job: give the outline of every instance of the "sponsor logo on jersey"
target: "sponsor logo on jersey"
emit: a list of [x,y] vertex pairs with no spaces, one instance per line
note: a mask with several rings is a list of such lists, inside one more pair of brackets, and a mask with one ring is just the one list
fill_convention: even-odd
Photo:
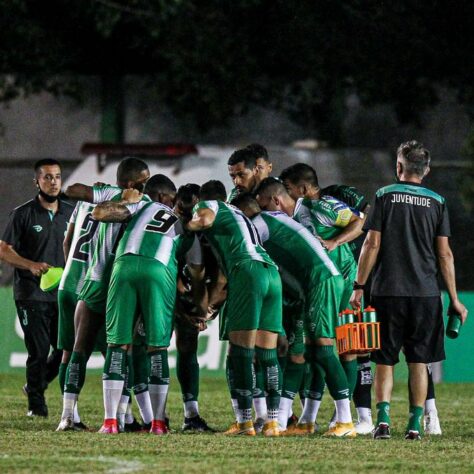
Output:
[[39,233],[39,231],[40,233],[43,229],[41,225],[36,225],[32,226],[35,231]]

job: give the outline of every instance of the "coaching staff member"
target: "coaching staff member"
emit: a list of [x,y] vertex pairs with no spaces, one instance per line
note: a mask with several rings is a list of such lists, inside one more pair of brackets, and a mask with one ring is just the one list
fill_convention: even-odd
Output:
[[410,416],[405,439],[420,439],[421,422],[427,391],[427,363],[445,360],[443,316],[438,281],[438,270],[446,285],[450,300],[450,309],[460,315],[463,323],[467,316],[467,310],[457,297],[453,254],[449,246],[450,226],[444,198],[420,184],[430,169],[430,153],[415,140],[399,145],[396,169],[399,182],[377,190],[375,201],[364,228],[368,232],[361,251],[357,276],[351,300],[352,307],[360,308],[364,285],[373,267],[374,271],[371,290],[372,302],[376,309],[381,326],[381,350],[373,353],[373,359],[376,363],[375,390],[377,402],[377,426],[373,437],[377,439],[386,439],[390,437],[390,403],[393,384],[393,367],[399,360],[399,352],[403,345],[409,370],[410,398]]
[[[39,193],[36,197],[13,210],[0,243],[0,259],[14,266],[14,297],[28,355],[26,366],[26,375],[27,383],[24,388],[28,396],[28,416],[48,416],[48,411],[44,396],[47,386],[57,375],[62,353],[57,348],[58,311],[57,302],[57,290],[46,293],[39,288],[40,276],[47,271],[50,266],[64,267],[63,242],[67,224],[74,207],[59,198],[61,187],[61,168],[58,161],[51,159],[44,159],[35,164],[35,183]],[[50,355],[50,345],[53,349]]]

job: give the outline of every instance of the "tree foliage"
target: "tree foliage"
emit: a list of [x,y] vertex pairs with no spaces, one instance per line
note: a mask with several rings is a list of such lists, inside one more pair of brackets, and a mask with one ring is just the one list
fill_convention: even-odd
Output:
[[45,2],[30,0],[0,0],[0,100],[9,101],[21,95],[47,91],[84,99],[89,84],[80,78],[89,75],[121,76],[139,74],[149,76],[150,94],[165,101],[178,116],[191,118],[205,129],[222,123],[252,104],[262,104],[287,111],[298,121],[319,130],[324,138],[338,144],[340,119],[344,110],[344,99],[349,92],[356,92],[365,104],[391,103],[402,121],[416,120],[424,108],[437,100],[437,86],[448,85],[460,91],[459,100],[469,103],[474,102],[473,33],[470,23],[474,13],[474,4],[466,1],[452,2],[437,0],[403,0],[392,3],[373,0],[111,0],[52,0]]

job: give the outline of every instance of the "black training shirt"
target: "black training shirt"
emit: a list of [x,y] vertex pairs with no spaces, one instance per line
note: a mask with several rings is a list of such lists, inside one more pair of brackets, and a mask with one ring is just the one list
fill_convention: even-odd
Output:
[[437,276],[438,272],[435,242],[438,236],[450,236],[450,229],[448,213],[443,197],[419,184],[404,182],[400,182],[377,190],[374,204],[370,211],[363,230],[373,230],[381,232],[381,246],[374,270],[371,294],[378,296],[404,296],[421,297],[436,296],[440,294]]
[[[59,200],[58,210],[54,216],[40,204],[38,196],[13,210],[10,215],[9,221],[3,235],[2,240],[13,247],[20,256],[36,262],[45,262],[55,267],[64,267],[63,243],[67,226],[73,207],[65,201]],[[43,292],[39,287],[40,278],[35,276],[28,270],[15,269],[14,276],[14,300],[23,300],[53,302],[57,301],[57,291]]]

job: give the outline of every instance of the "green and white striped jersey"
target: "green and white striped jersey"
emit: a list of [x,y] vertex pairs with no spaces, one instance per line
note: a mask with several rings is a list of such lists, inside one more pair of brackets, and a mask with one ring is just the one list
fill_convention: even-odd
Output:
[[189,250],[195,240],[195,236],[186,232],[180,220],[168,206],[155,202],[146,202],[140,202],[117,247],[116,258],[129,254],[156,259],[172,271],[177,272],[177,259]]
[[313,285],[332,277],[341,274],[333,263],[317,238],[312,235],[305,227],[284,213],[278,212],[262,212],[251,220],[258,231],[264,248],[279,267],[283,283],[294,291],[296,281],[305,294],[308,289],[308,285]]
[[[330,196],[322,196],[319,200],[313,200],[300,198],[296,204],[293,216],[294,219],[305,227],[316,237],[320,237],[325,240],[330,239],[340,234],[343,228],[347,226],[354,214],[348,205]],[[355,264],[354,257],[348,242],[337,247],[328,254],[332,261],[337,265],[338,269],[344,273],[345,269]]]
[[231,203],[231,202],[234,198],[238,196],[239,192],[238,188],[236,187],[234,187],[229,193],[226,200],[227,203]]
[[243,262],[250,261],[258,261],[276,266],[260,243],[259,236],[257,231],[250,220],[238,209],[221,201],[212,200],[210,201],[200,201],[193,209],[194,214],[199,209],[209,209],[213,211],[216,216],[214,223],[210,228],[202,231],[209,243],[224,273],[228,276],[237,265]]
[[65,290],[73,292],[77,294],[81,291],[87,271],[91,263],[98,235],[97,231],[99,223],[90,216],[96,204],[79,201],[76,205],[70,219],[69,224],[74,224],[74,230],[68,257],[59,287],[60,290]]
[[[100,281],[107,285],[110,278],[113,262],[115,258],[115,253],[119,239],[124,230],[124,224],[120,223],[109,223],[101,222],[97,230],[98,236],[91,266],[86,275],[85,280]],[[101,186],[99,187],[93,186],[93,200],[95,204],[107,201],[121,201],[123,189],[113,186]],[[139,204],[127,204],[126,206],[132,214],[136,209]],[[145,194],[141,201],[151,202],[150,198]]]

